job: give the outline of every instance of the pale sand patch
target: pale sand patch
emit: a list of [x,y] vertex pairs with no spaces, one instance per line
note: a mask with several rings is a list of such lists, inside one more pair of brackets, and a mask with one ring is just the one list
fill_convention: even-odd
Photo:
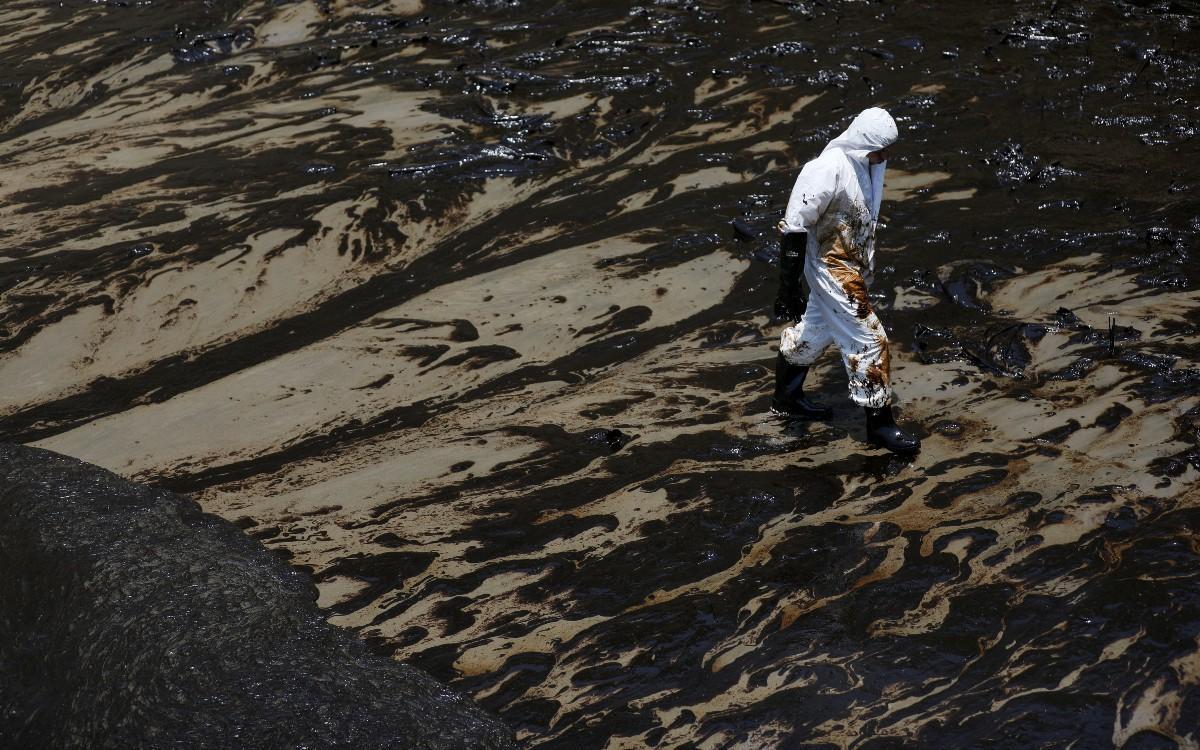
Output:
[[580,114],[592,107],[597,106],[597,118],[602,117],[611,107],[611,97],[598,98],[594,93],[585,92],[556,99],[519,102],[485,95],[481,96],[493,111],[505,115],[513,116],[520,115],[545,116],[555,121],[560,121]]
[[710,78],[700,83],[694,91],[694,101],[698,106],[730,90],[735,89],[745,84],[747,79],[739,76],[732,77]]
[[364,0],[335,0],[331,5],[331,9],[334,14],[342,19],[362,14],[379,15],[410,16],[419,13],[425,8],[424,0],[386,0],[381,3]]
[[789,143],[785,141],[773,141],[767,140],[754,143],[747,146],[744,150],[745,153],[772,153],[785,154],[791,147]]
[[676,177],[670,183],[676,192],[707,189],[745,181],[745,177],[740,174],[722,166],[710,167]]
[[[1162,297],[1158,291],[1142,289],[1136,282],[1136,274],[1126,269],[1109,268],[1104,253],[1094,253],[1054,264],[1038,271],[1022,273],[1007,281],[997,284],[986,300],[998,311],[1019,319],[1030,320],[1051,315],[1061,306],[1076,312],[1112,302],[1111,311],[1116,312],[1121,305],[1132,304],[1131,311],[1146,307],[1176,317],[1187,310],[1187,306],[1154,297]],[[1196,299],[1193,292],[1187,298]]]
[[929,202],[957,201],[968,200],[974,197],[977,192],[976,188],[963,189],[964,190],[935,193]]
[[367,588],[367,583],[354,578],[339,576],[333,576],[323,580],[318,587],[318,593],[317,606],[323,609],[327,609],[349,599]]
[[313,30],[326,20],[314,0],[304,0],[299,3],[284,7],[256,29],[256,47],[268,48],[286,46],[308,41],[313,37]]
[[904,287],[896,286],[894,290],[894,300],[890,309],[898,311],[917,310],[930,308],[940,303],[942,298],[920,289],[913,287]]
[[885,200],[903,201],[912,197],[920,190],[931,187],[952,177],[949,173],[937,171],[923,172],[909,172],[898,169],[888,169],[885,181]]

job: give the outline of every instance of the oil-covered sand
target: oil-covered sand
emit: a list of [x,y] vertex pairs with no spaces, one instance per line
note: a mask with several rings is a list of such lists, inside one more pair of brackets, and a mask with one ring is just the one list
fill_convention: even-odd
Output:
[[[61,3],[11,0],[0,13],[0,437],[63,452],[150,484],[186,492],[315,576],[330,620],[477,698],[535,748],[813,747],[1194,748],[1200,746],[1200,330],[1200,168],[1196,161],[1200,10],[1194,2],[840,3],[345,0]],[[862,107],[891,110],[902,135],[890,166],[873,301],[890,333],[900,420],[921,427],[925,450],[910,463],[869,448],[832,351],[811,379],[818,396],[836,408],[830,424],[783,424],[768,413],[777,221],[797,170]],[[763,233],[751,242],[733,238],[733,217]]]

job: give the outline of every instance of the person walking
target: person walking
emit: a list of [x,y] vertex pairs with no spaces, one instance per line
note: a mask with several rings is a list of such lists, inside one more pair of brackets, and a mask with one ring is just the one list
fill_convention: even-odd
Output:
[[[850,399],[864,407],[868,442],[900,454],[914,454],[921,448],[919,439],[895,425],[891,406],[890,353],[886,332],[867,298],[874,268],[875,236],[889,150],[899,134],[894,119],[882,108],[869,108],[860,113],[844,132],[828,144],[819,156],[805,164],[792,190],[780,228],[782,234],[780,299],[776,302],[776,314],[799,321],[782,331],[776,366],[775,389],[772,404],[775,411],[787,417],[826,419],[832,411],[806,398],[803,387],[809,368],[831,343],[839,348],[849,380]],[[806,305],[798,299],[801,267],[810,291]]]

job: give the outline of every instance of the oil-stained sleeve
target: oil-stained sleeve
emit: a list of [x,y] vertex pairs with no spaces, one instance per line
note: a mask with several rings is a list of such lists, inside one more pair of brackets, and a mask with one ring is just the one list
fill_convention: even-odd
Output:
[[805,232],[811,230],[819,218],[828,207],[837,188],[838,176],[832,160],[819,158],[807,163],[798,177],[792,190],[784,215],[783,227],[785,232]]

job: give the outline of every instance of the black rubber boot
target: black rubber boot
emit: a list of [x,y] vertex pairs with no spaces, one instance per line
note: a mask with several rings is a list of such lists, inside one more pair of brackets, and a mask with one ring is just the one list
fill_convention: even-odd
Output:
[[892,452],[903,455],[912,455],[917,453],[920,449],[921,444],[918,438],[896,426],[890,405],[882,408],[865,407],[867,436],[868,442],[874,445],[883,447]]
[[780,272],[780,280],[778,292],[774,305],[773,314],[776,321],[789,321],[796,322],[800,320],[806,308],[806,303],[801,280],[803,271],[807,233],[786,233],[782,235],[779,260]]
[[775,388],[771,407],[777,412],[788,417],[799,417],[813,419],[827,419],[833,414],[831,409],[813,402],[804,396],[803,384],[809,370],[809,366],[800,366],[789,363],[782,354],[777,354]]

